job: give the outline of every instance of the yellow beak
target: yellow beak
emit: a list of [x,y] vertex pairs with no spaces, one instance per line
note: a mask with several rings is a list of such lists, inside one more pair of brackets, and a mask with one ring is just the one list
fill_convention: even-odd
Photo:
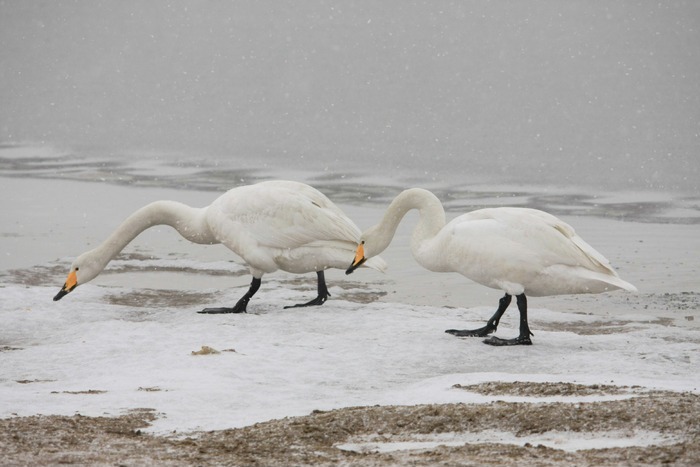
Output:
[[68,276],[64,285],[58,293],[52,300],[57,301],[70,292],[78,285],[77,280],[77,276],[75,271],[71,271]]
[[366,261],[364,250],[364,241],[358,245],[355,257],[350,267],[346,271],[346,275],[351,273],[360,266]]

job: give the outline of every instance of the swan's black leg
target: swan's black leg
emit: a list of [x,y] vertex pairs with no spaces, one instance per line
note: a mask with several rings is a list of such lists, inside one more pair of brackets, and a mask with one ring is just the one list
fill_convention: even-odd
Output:
[[324,271],[317,271],[318,285],[318,296],[314,299],[308,302],[302,304],[298,304],[284,307],[286,309],[290,308],[311,306],[322,305],[327,299],[330,295],[326,285]]
[[489,334],[495,332],[499,323],[500,319],[511,302],[512,296],[506,293],[499,301],[499,306],[497,310],[484,327],[472,330],[457,330],[453,329],[447,330],[444,332],[460,337],[485,337]]
[[249,290],[244,295],[236,304],[233,308],[220,307],[216,308],[206,308],[198,312],[202,314],[216,314],[239,313],[245,313],[247,305],[250,299],[258,290],[261,284],[261,279],[253,277]]
[[525,294],[521,294],[517,296],[517,303],[520,314],[520,324],[519,337],[512,339],[501,339],[494,336],[490,337],[483,342],[490,345],[499,346],[524,345],[532,345],[532,341],[529,337],[533,335],[529,328],[527,316],[527,300]]

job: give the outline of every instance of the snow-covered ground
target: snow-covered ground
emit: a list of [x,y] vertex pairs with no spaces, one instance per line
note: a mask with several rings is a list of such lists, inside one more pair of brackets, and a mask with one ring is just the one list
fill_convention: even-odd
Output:
[[[137,238],[103,274],[56,303],[51,300],[64,280],[72,257],[100,242],[129,212],[153,199],[170,198],[203,206],[217,195],[212,193],[50,180],[4,178],[2,203],[3,285],[0,289],[0,417],[48,414],[118,415],[135,408],[154,408],[160,415],[150,429],[158,434],[245,426],[259,421],[341,407],[377,404],[413,404],[439,402],[487,402],[494,398],[452,388],[487,381],[560,381],[593,384],[629,385],[697,392],[700,387],[698,371],[700,349],[698,268],[700,245],[697,224],[623,222],[599,217],[565,217],[587,241],[606,254],[625,279],[639,286],[640,294],[618,292],[592,296],[564,296],[530,300],[533,347],[496,348],[482,344],[480,339],[457,339],[443,330],[481,326],[492,313],[501,294],[471,283],[457,274],[433,274],[418,267],[407,249],[412,220],[407,217],[391,247],[383,255],[390,267],[386,274],[363,269],[347,277],[341,270],[326,273],[332,296],[322,307],[283,310],[284,306],[307,300],[315,294],[315,275],[296,276],[280,272],[264,276],[262,287],[243,315],[202,315],[194,312],[205,306],[231,305],[243,294],[251,278],[224,247],[191,245],[169,228],[154,228]],[[377,221],[384,206],[341,205],[362,229]],[[497,335],[508,338],[517,334],[517,311],[514,306],[504,317]],[[219,353],[200,352],[206,346]],[[540,400],[578,400],[571,397]]]

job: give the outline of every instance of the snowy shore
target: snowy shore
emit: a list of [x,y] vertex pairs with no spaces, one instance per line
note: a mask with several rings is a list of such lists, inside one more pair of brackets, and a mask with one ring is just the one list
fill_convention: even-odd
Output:
[[[408,216],[385,257],[390,267],[386,275],[366,269],[346,277],[342,271],[328,271],[331,300],[319,308],[283,310],[283,306],[308,298],[315,291],[314,275],[269,274],[245,315],[204,316],[195,313],[200,307],[233,303],[251,280],[245,269],[224,247],[191,245],[169,228],[154,228],[137,238],[99,278],[57,303],[50,300],[64,280],[71,258],[101,241],[129,213],[151,200],[169,198],[200,206],[208,204],[217,193],[33,178],[3,178],[3,284],[0,293],[2,375],[0,379],[0,417],[48,414],[119,415],[140,407],[154,408],[160,415],[150,428],[155,434],[240,427],[270,419],[356,405],[485,402],[494,399],[454,389],[453,385],[467,385],[490,381],[568,382],[619,385],[698,392],[700,383],[696,370],[700,353],[700,292],[696,278],[700,266],[698,224],[624,222],[595,216],[563,216],[583,237],[609,258],[622,277],[638,286],[640,294],[617,293],[532,299],[530,313],[535,345],[530,348],[495,349],[475,339],[457,339],[442,332],[447,328],[477,326],[490,317],[500,293],[469,282],[456,274],[434,274],[420,268],[409,254],[407,241],[414,221]],[[374,224],[384,210],[381,204],[340,204],[362,229]],[[506,337],[517,334],[517,310],[508,310],[497,334]],[[197,355],[204,345],[221,353]]]

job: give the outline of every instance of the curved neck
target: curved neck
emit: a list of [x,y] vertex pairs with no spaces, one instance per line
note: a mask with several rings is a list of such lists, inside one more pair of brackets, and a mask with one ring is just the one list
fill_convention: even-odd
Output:
[[104,266],[120,252],[137,236],[146,229],[158,225],[168,225],[174,228],[184,237],[192,242],[208,244],[217,243],[205,220],[205,208],[198,209],[173,201],[156,201],[141,208],[132,214],[120,224],[117,229],[100,245],[90,253],[99,257]]
[[373,239],[376,246],[373,249],[373,254],[377,254],[386,249],[393,238],[400,222],[411,209],[418,209],[420,217],[412,235],[411,246],[415,253],[422,243],[434,237],[445,225],[445,213],[442,205],[438,198],[429,191],[418,188],[413,188],[404,191],[397,196],[388,207],[380,223],[371,229],[371,235],[377,236]]

